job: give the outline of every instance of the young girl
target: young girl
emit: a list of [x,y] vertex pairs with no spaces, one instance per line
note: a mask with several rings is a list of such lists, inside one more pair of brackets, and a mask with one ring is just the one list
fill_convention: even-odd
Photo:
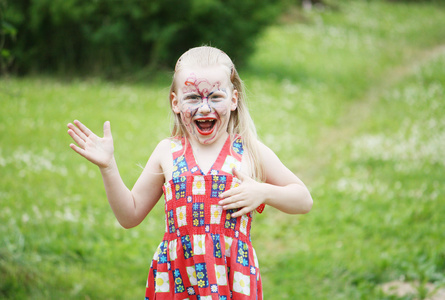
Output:
[[257,140],[255,128],[248,112],[242,82],[230,58],[221,50],[211,47],[196,47],[184,53],[177,62],[170,92],[170,103],[175,119],[172,137],[161,141],[150,157],[145,168],[130,192],[121,179],[113,154],[114,149],[109,121],[104,123],[104,138],[98,137],[79,121],[69,124],[69,134],[78,145],[69,145],[73,150],[99,167],[102,175],[108,200],[117,219],[123,227],[130,228],[138,225],[152,209],[163,193],[165,200],[166,227],[164,237],[157,250],[152,261],[147,281],[146,300],[165,299],[262,299],[262,287],[257,258],[250,239],[250,230],[254,210],[261,212],[266,204],[289,214],[308,213],[313,205],[310,193],[300,179],[287,169],[270,149]]

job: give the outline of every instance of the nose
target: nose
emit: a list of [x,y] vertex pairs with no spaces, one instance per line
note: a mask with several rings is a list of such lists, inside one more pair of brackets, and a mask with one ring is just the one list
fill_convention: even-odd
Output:
[[199,109],[199,112],[203,114],[207,114],[211,112],[211,108],[210,106],[207,98],[204,98],[202,103]]

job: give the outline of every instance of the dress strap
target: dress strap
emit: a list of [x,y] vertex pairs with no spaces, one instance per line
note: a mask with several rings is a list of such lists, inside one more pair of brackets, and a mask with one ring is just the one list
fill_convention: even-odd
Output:
[[[232,149],[232,156],[235,157],[241,164],[242,158],[242,156],[244,152],[243,144],[241,136],[237,135],[233,141],[231,151]],[[256,211],[260,213],[264,212],[265,204],[262,204],[256,208]]]
[[171,149],[173,160],[173,166],[172,179],[174,180],[181,176],[188,176],[193,175],[192,170],[198,168],[195,166],[190,166],[189,163],[190,159],[187,159],[186,155],[188,146],[190,149],[190,145],[187,145],[185,138],[177,139],[179,138],[175,138],[171,140]]
[[185,139],[184,138],[178,139],[180,138],[172,138],[171,141],[171,152],[173,156],[173,160],[177,159],[180,156],[184,154]]
[[[219,154],[210,171],[210,175],[233,175],[232,172],[233,168],[240,170],[241,169],[242,153],[242,143],[241,138],[235,137],[234,141],[230,135],[226,141]],[[233,146],[236,140],[239,141],[237,145],[238,147],[236,152],[233,147]]]
[[184,137],[180,139],[172,139],[172,145],[171,149],[173,158],[173,168],[172,177],[173,179],[184,176],[189,176],[204,175],[201,170],[196,161],[194,157],[193,150],[188,140]]

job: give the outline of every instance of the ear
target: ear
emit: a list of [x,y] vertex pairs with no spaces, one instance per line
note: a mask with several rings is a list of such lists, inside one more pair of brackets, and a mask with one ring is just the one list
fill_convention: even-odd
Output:
[[175,114],[179,114],[180,113],[179,104],[179,100],[177,96],[173,91],[170,95],[171,106],[173,111]]
[[232,100],[231,107],[231,111],[235,111],[237,109],[238,101],[238,92],[235,88],[232,93],[232,97],[231,102]]

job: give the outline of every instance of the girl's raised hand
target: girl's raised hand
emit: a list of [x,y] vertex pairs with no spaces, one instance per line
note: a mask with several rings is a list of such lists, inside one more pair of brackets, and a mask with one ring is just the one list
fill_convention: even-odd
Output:
[[75,120],[74,122],[67,125],[69,129],[68,132],[77,145],[71,143],[70,147],[76,152],[101,168],[105,168],[109,167],[113,159],[114,150],[113,141],[111,133],[110,122],[108,121],[104,123],[104,137],[100,138],[78,120]]
[[220,194],[221,201],[219,201],[219,205],[223,206],[223,210],[234,209],[240,209],[236,212],[231,215],[235,218],[244,215],[254,210],[259,206],[264,203],[265,200],[264,195],[261,191],[263,184],[258,182],[246,175],[235,169],[233,169],[233,174],[243,182],[237,187],[231,189]]

